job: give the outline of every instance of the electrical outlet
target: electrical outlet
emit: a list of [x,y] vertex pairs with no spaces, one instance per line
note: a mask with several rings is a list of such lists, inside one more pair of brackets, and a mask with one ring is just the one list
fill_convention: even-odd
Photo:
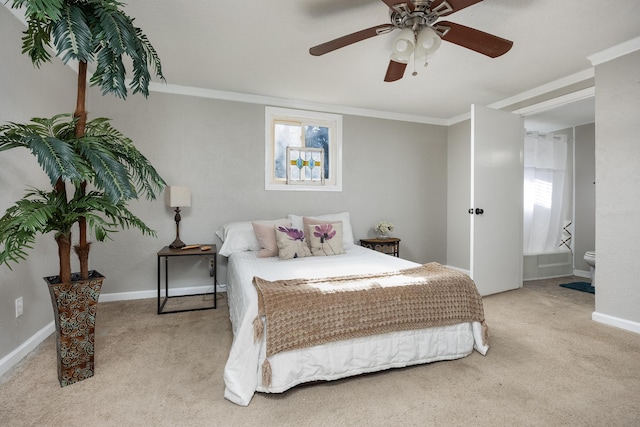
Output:
[[15,308],[16,318],[17,318],[22,315],[23,315],[23,297],[20,297],[15,300]]
[[215,273],[215,260],[213,259],[209,259],[209,271],[210,277],[213,277]]

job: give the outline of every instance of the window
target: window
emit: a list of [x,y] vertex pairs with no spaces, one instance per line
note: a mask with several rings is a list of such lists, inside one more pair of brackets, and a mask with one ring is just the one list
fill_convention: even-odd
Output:
[[342,151],[341,147],[342,117],[339,115],[270,107],[265,107],[265,190],[304,191],[342,191],[342,186]]

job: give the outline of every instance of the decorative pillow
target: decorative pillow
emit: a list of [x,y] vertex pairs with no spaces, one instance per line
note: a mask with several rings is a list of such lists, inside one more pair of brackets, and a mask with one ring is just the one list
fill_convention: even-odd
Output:
[[328,222],[317,224],[308,224],[308,236],[311,252],[315,256],[329,256],[342,254],[346,253],[343,246],[343,223],[338,221],[339,222]]
[[311,256],[311,253],[305,241],[304,231],[290,227],[278,226],[274,226],[277,245],[279,250],[278,255],[280,259],[286,259],[299,258]]
[[278,226],[291,227],[291,221],[287,218],[269,221],[253,221],[252,224],[255,234],[261,248],[256,256],[260,258],[267,257],[278,256],[279,251],[276,238],[275,228]]
[[244,222],[235,222],[222,225],[216,232],[216,234],[223,243],[223,244],[218,253],[219,254],[227,257],[233,253],[237,252],[252,251],[257,251],[261,248],[250,221]]
[[[309,218],[325,222],[330,222],[341,221],[343,229],[343,239],[342,241],[344,246],[355,245],[354,241],[352,228],[350,218],[350,212],[343,212],[341,213],[336,213],[312,216],[306,216]],[[303,216],[293,214],[289,214],[288,217],[291,221],[293,228],[304,229]]]

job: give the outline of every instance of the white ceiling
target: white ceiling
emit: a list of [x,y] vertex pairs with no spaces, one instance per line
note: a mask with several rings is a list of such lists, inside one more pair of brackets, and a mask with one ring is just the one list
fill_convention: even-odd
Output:
[[494,59],[444,41],[427,68],[418,69],[418,76],[412,77],[413,64],[409,64],[404,79],[386,84],[383,79],[389,59],[390,45],[397,32],[378,36],[318,57],[308,54],[309,47],[359,30],[388,22],[390,9],[380,0],[228,0],[222,1],[202,0],[180,1],[130,0],[124,8],[147,35],[161,57],[165,76],[168,84],[301,101],[312,103],[448,120],[468,112],[472,103],[488,105],[592,68],[587,56],[640,36],[640,0],[487,0],[450,15],[445,19],[513,40],[514,47],[504,56]]

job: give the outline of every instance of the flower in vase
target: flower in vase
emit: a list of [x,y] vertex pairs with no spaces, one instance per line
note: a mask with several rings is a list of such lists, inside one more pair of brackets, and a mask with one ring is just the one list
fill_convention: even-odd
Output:
[[394,225],[391,223],[384,221],[379,221],[374,227],[374,229],[379,235],[384,236],[388,235],[388,234],[394,230]]

